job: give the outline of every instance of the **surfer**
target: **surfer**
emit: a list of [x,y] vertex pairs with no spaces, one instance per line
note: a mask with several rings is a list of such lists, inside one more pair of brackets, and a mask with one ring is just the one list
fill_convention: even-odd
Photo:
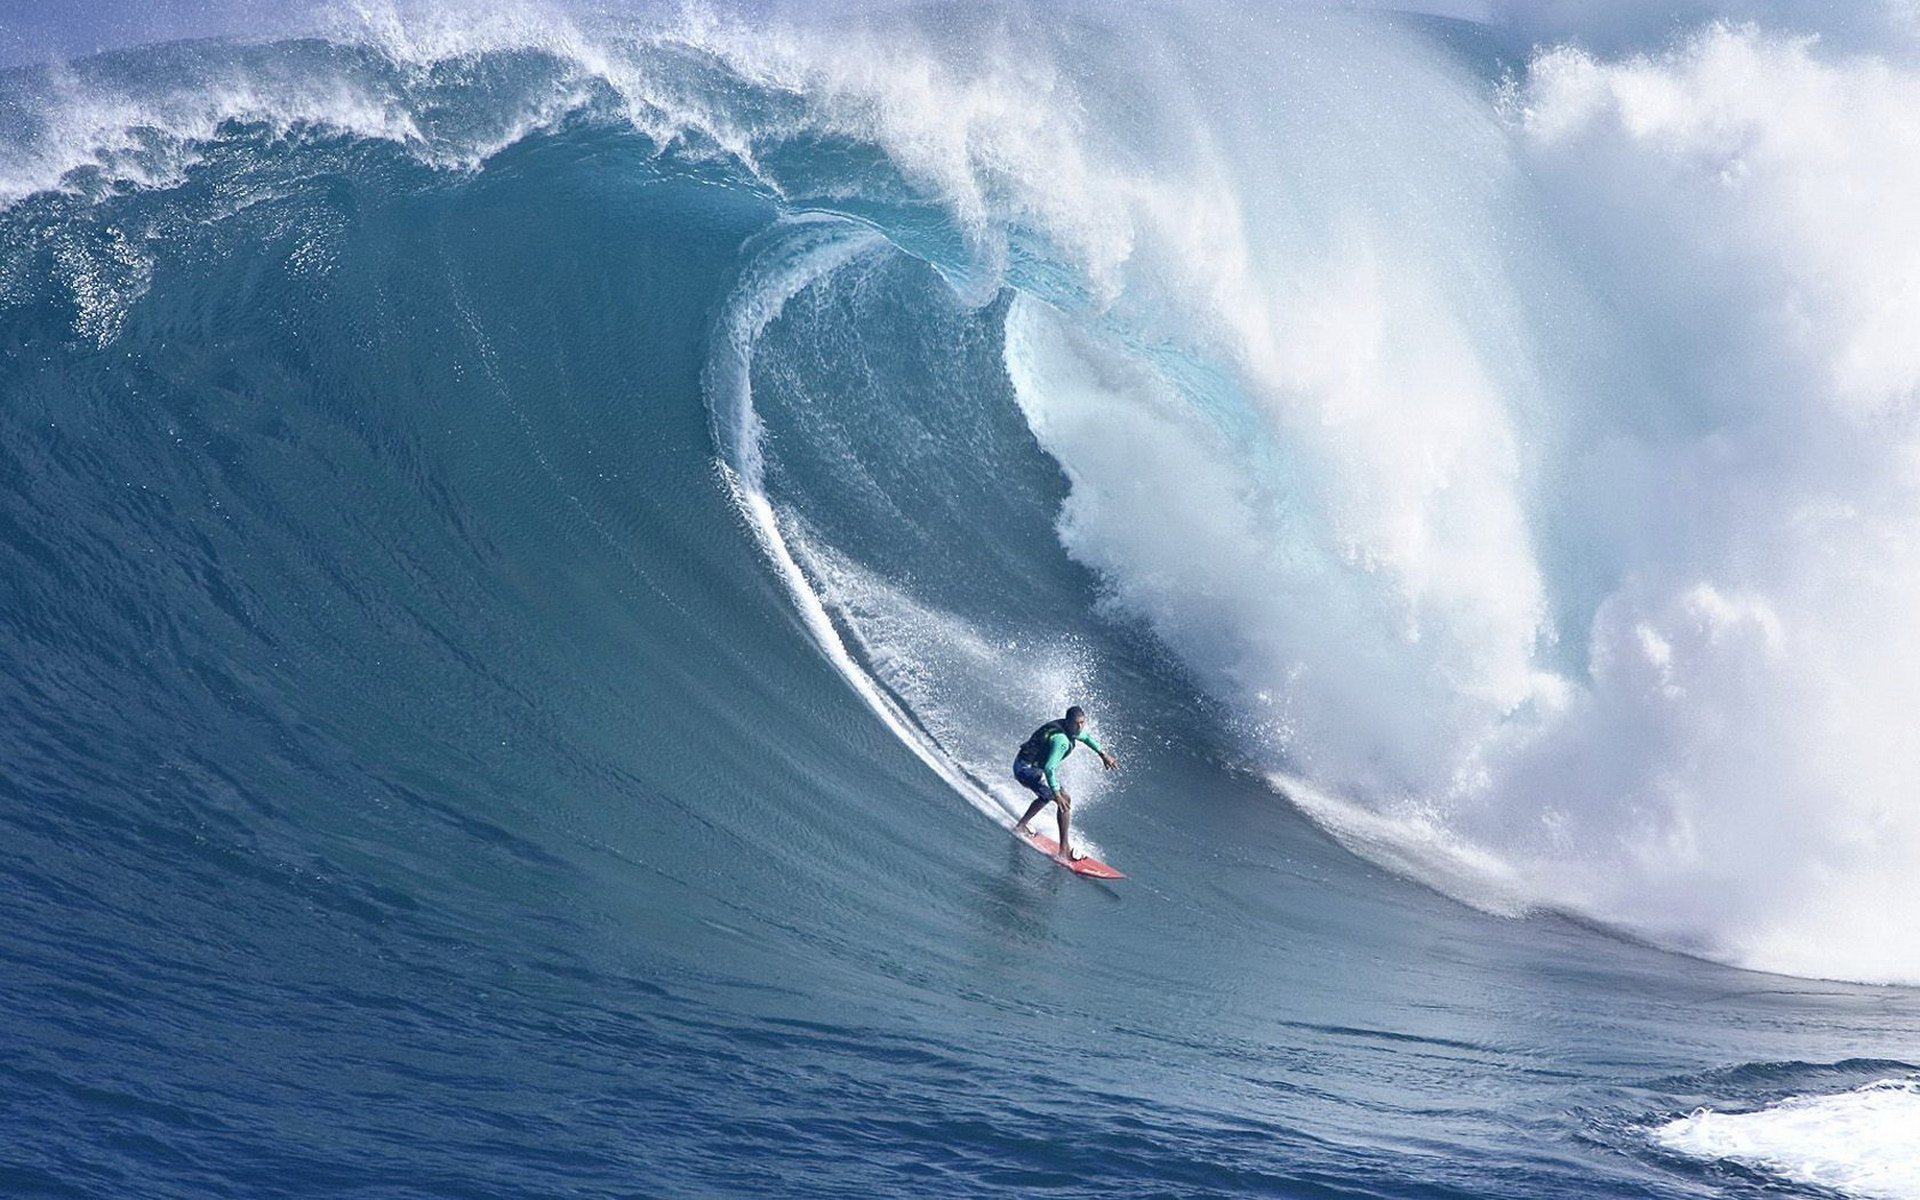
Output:
[[1071,797],[1058,784],[1054,769],[1071,751],[1075,742],[1083,742],[1098,754],[1105,768],[1111,771],[1117,764],[1115,758],[1106,752],[1092,736],[1086,733],[1087,717],[1084,709],[1076,705],[1068,709],[1063,719],[1048,722],[1035,731],[1019,749],[1013,767],[1015,779],[1038,797],[1014,827],[1016,834],[1026,835],[1031,832],[1028,824],[1049,802],[1057,805],[1060,854],[1070,860],[1082,858],[1084,853],[1070,849],[1069,836]]

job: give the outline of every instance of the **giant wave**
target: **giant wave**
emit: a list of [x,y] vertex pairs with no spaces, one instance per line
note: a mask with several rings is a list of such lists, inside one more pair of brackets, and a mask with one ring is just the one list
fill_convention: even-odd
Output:
[[[473,170],[506,147],[579,121],[632,130],[677,170],[714,173],[930,263],[970,306],[1012,289],[1006,366],[1031,427],[1071,481],[1059,538],[1102,579],[1111,610],[1144,621],[1240,729],[1240,752],[1337,831],[1366,816],[1398,864],[1480,904],[1567,909],[1689,951],[1769,969],[1870,981],[1920,978],[1920,949],[1891,915],[1909,908],[1918,829],[1901,798],[1918,771],[1901,719],[1916,670],[1905,601],[1920,569],[1901,532],[1914,517],[1910,268],[1914,79],[1903,67],[1753,28],[1709,27],[1661,55],[1608,63],[1569,49],[1543,52],[1502,80],[1495,50],[1464,52],[1412,19],[1300,13],[1261,20],[1212,9],[1112,20],[848,18],[769,31],[709,17],[616,36],[557,22],[503,21],[477,31],[388,20],[347,41],[180,48],[174,77],[135,79],[113,60],[17,74],[13,104],[25,119],[0,164],[17,228],[51,198],[168,186],[233,139],[375,138],[445,171]],[[53,255],[81,338],[107,347],[145,286],[153,254],[110,227]],[[750,400],[719,396],[722,451],[759,497]],[[803,598],[831,586],[778,551]],[[1481,887],[1453,869],[1468,858],[1494,866]]]
[[[276,1053],[292,1045],[338,1129],[359,1095],[439,1132],[500,1119],[511,1187],[554,1187],[529,1147],[557,1136],[576,1186],[615,1189],[633,1168],[598,1121],[554,1119],[611,1044],[666,1082],[621,1098],[647,1131],[686,1128],[643,1166],[657,1186],[773,1193],[826,1177],[842,1190],[1084,1185],[1111,1158],[1150,1188],[1249,1193],[1337,1176],[1471,1191],[1492,1154],[1534,1195],[1633,1191],[1740,1124],[1682,1116],[1701,1104],[1858,1116],[1792,1097],[1857,1088],[1905,1120],[1902,994],[1780,980],[1736,1001],[1719,966],[1649,967],[1660,949],[1808,979],[1918,983],[1916,756],[1901,719],[1920,674],[1914,342],[1920,79],[1900,57],[1760,25],[1706,25],[1640,55],[1515,46],[1480,25],[1401,14],[1194,4],[1108,16],[1039,6],[629,18],[363,13],[299,38],[182,42],[9,71],[0,82],[0,323],[6,342],[4,676],[17,979],[62,978],[75,946],[195,1033],[177,1047],[121,1011],[127,1106],[164,1091],[151,1119],[217,1145],[222,1122],[161,1086],[227,1022],[235,1064],[207,1112],[286,1112]],[[970,836],[1011,821],[1010,739],[1069,700],[1089,704],[1128,771],[1076,777],[1083,833],[1135,875],[1141,900],[1117,933],[1008,865],[976,891]],[[1050,1005],[1108,1048],[1020,1104]],[[1821,1180],[1896,1177],[1829,1152],[1825,1126],[1801,1149],[1703,1156]],[[68,1012],[19,1001],[36,1055],[22,1084],[59,1095]],[[999,1120],[1063,1120],[1083,1109],[1086,1157],[1003,1135]],[[1614,1160],[1566,1163],[1545,1113],[1572,1108]],[[1575,1044],[1513,977],[1533,980],[1610,1032]],[[448,1030],[469,1027],[512,1067],[462,1074]],[[1070,988],[1019,957],[1099,942]],[[1647,1031],[1751,1067],[1705,1076],[1682,1048],[1624,1055]],[[1447,1110],[1458,1071],[1505,1079],[1485,1107]],[[936,1078],[937,1104],[886,1073],[897,1058]],[[1536,1037],[1578,1065],[1566,1085],[1527,1048]],[[378,1187],[381,1169],[325,1164],[339,1186]],[[1384,1104],[1374,1088],[1405,1068],[1416,1097]],[[1384,1110],[1445,1133],[1381,1136]],[[644,1036],[609,995],[643,994]],[[349,1144],[377,1165],[382,1134],[358,1128]],[[248,916],[303,932],[271,946]],[[464,1170],[451,1148],[410,1165]]]

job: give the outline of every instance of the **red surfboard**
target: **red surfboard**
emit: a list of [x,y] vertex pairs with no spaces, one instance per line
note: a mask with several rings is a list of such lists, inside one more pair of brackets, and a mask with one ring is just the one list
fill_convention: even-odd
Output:
[[1038,832],[1030,831],[1022,835],[1027,842],[1047,855],[1060,865],[1082,876],[1103,879],[1125,879],[1125,875],[1107,864],[1090,856],[1071,860],[1061,855],[1058,842]]

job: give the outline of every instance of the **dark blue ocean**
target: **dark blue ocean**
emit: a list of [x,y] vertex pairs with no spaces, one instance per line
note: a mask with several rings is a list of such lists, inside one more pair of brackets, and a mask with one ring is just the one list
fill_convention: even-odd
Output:
[[[1755,27],[1710,29],[1641,60],[1538,47],[1471,23],[1383,14],[933,8],[823,17],[683,14],[644,23],[365,17],[308,37],[174,42],[0,73],[0,1194],[9,1197],[1558,1197],[1920,1196],[1920,847],[1910,729],[1916,379],[1906,338],[1917,180],[1879,152],[1920,126],[1913,73]],[[1071,757],[1077,836],[1129,878],[1083,881],[1011,839],[1013,749],[1067,703],[1085,704],[1120,770]]]

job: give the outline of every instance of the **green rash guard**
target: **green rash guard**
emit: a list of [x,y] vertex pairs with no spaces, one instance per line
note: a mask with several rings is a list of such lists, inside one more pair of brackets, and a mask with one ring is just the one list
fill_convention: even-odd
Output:
[[1098,754],[1105,754],[1098,742],[1089,734],[1083,733],[1075,737],[1055,729],[1048,737],[1048,752],[1040,765],[1041,772],[1049,787],[1057,789],[1059,785],[1055,775],[1055,768],[1071,751],[1075,740],[1085,743]]

